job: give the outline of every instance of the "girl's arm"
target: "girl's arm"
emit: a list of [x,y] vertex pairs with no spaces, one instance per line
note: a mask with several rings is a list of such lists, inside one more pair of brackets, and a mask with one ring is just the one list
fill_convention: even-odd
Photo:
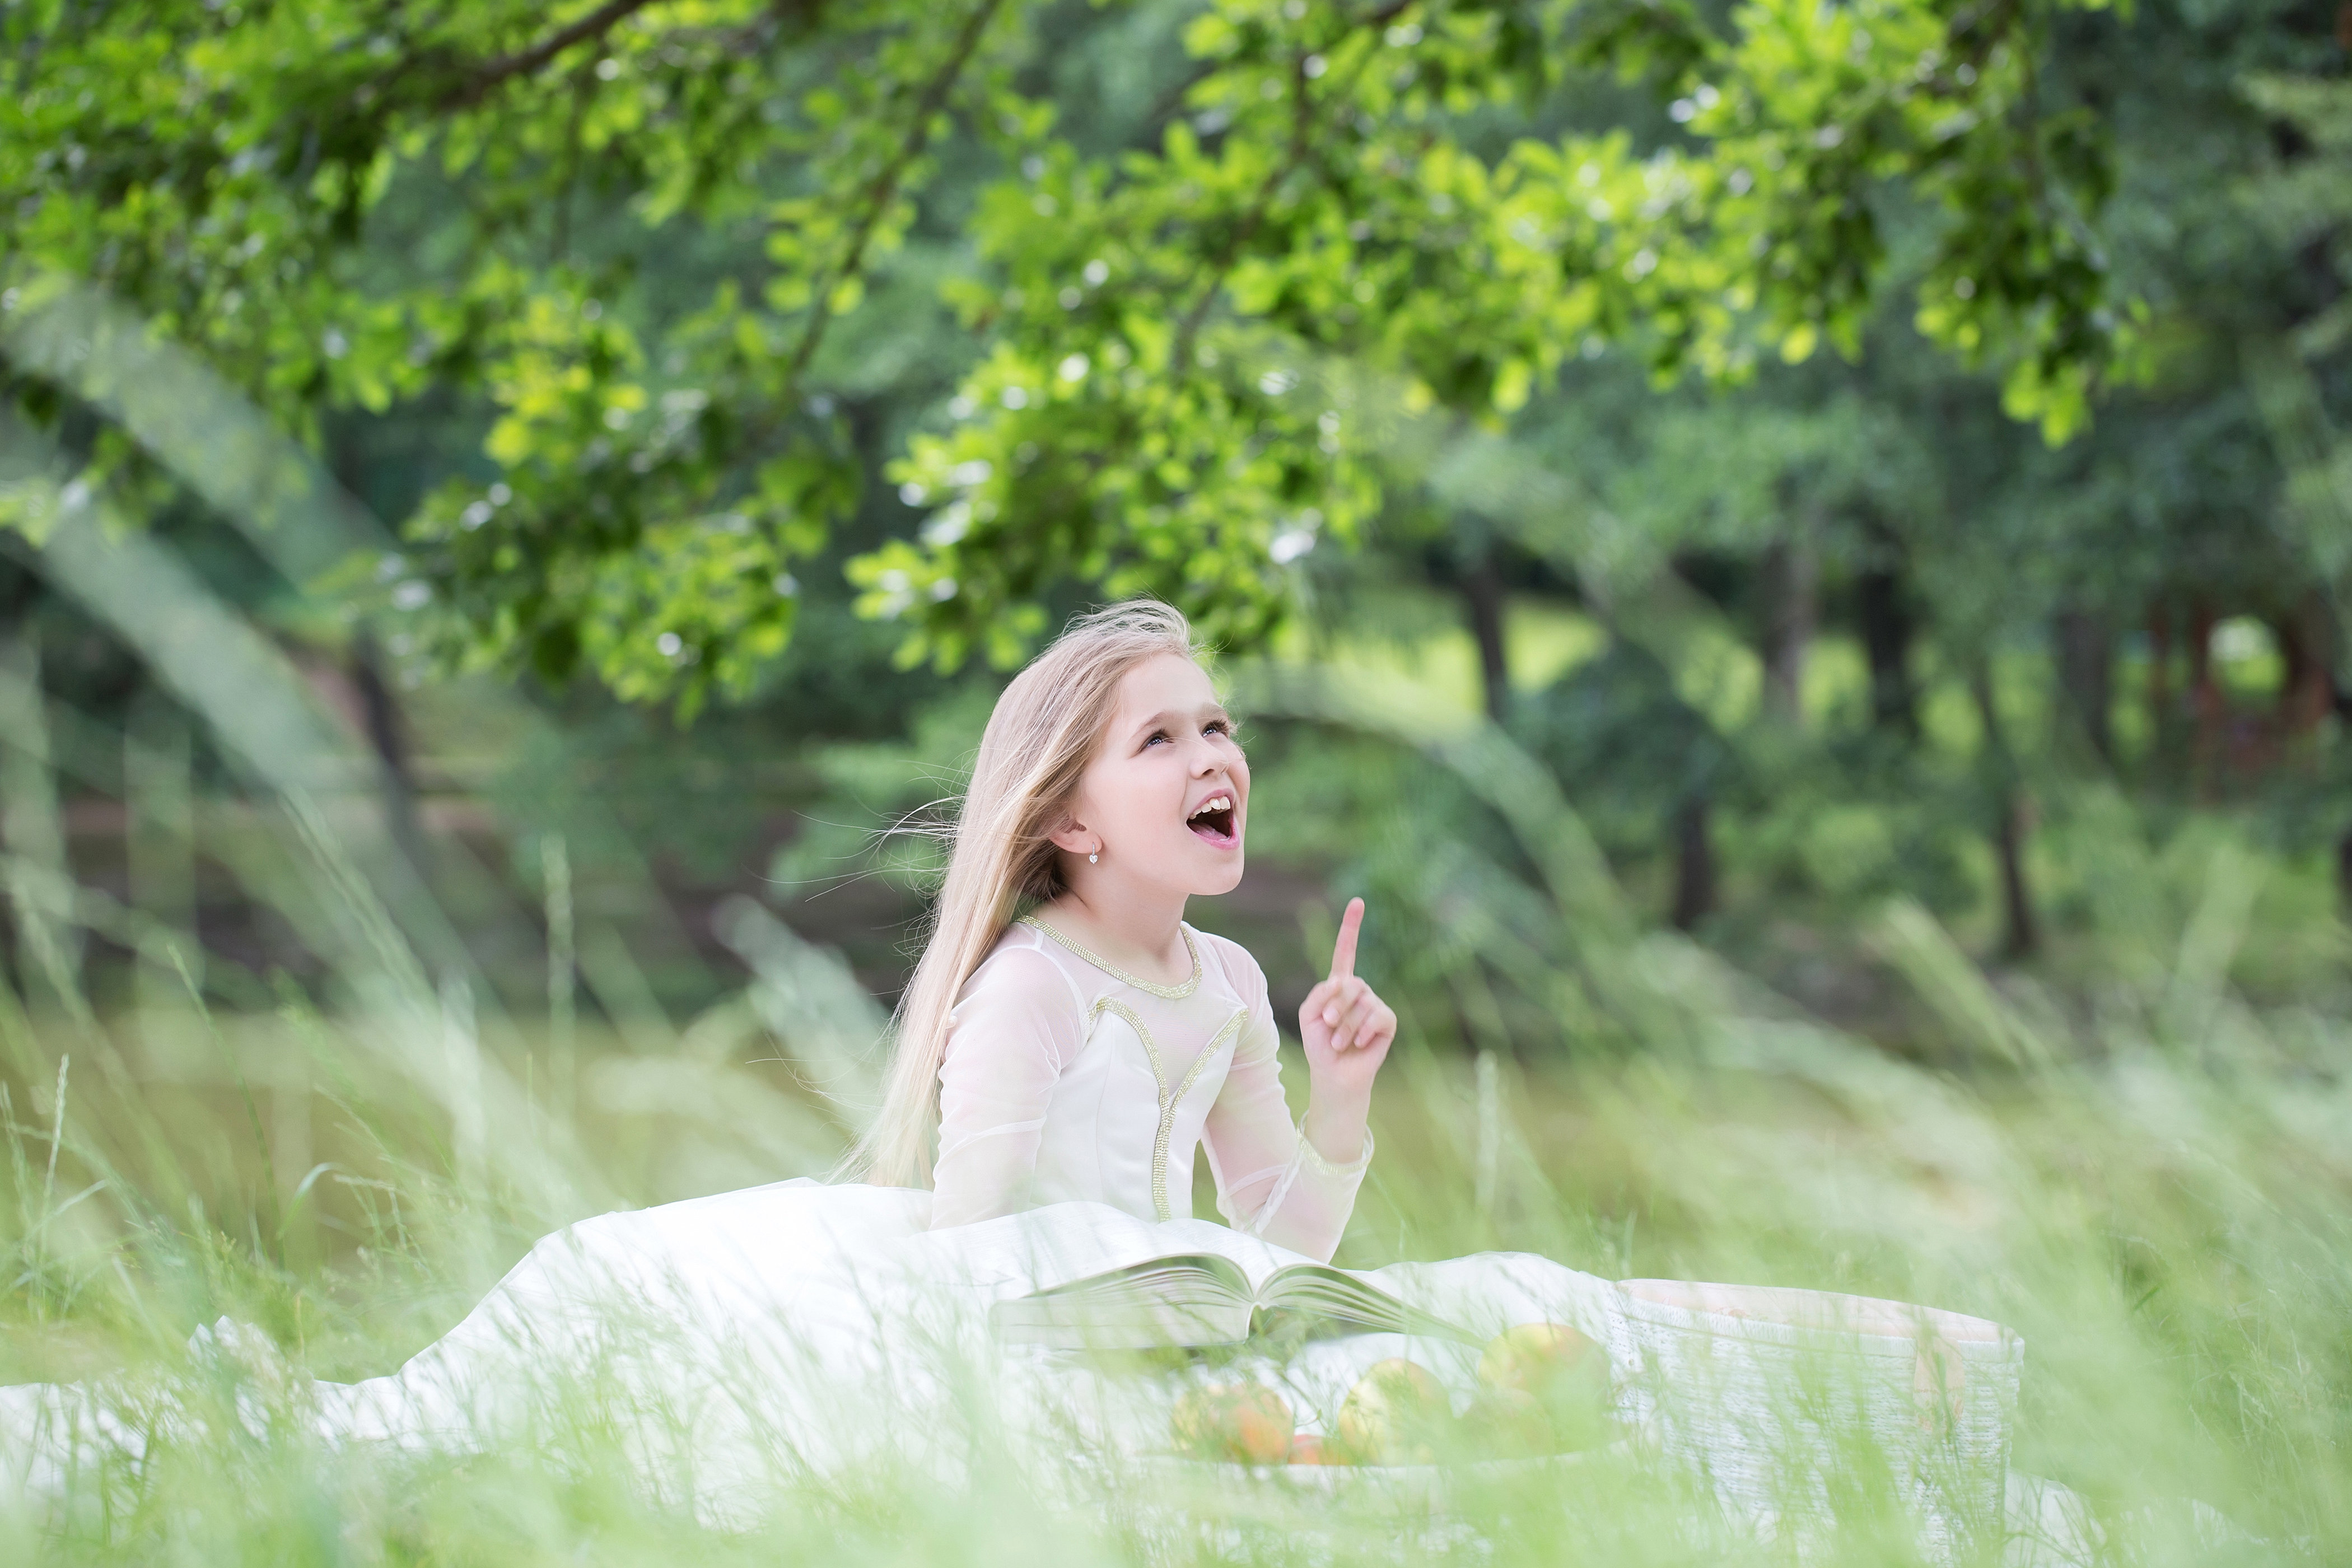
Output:
[[1083,1042],[1067,983],[1045,955],[1018,948],[999,952],[982,967],[951,1013],[940,1081],[940,1127],[930,1225],[936,1229],[992,1218],[1024,1208],[1053,1087]]
[[[1343,1234],[1372,1151],[1370,1134],[1364,1131],[1355,1157],[1343,1163],[1328,1160],[1291,1119],[1278,1074],[1276,1056],[1279,1038],[1261,972],[1252,962],[1235,980],[1253,992],[1251,1017],[1237,1045],[1234,1066],[1203,1129],[1207,1152],[1217,1184],[1219,1210],[1233,1226],[1320,1261],[1328,1261]],[[1353,1126],[1362,1126],[1360,1108]]]

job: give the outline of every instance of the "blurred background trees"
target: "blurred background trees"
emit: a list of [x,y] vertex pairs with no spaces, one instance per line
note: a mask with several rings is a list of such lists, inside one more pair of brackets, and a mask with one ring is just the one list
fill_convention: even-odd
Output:
[[[38,867],[202,926],[205,947],[311,985],[334,969],[261,866],[215,844],[208,811],[271,789],[134,599],[108,601],[91,536],[147,542],[181,591],[262,632],[322,717],[354,833],[456,913],[443,942],[512,1008],[586,1013],[691,1019],[745,972],[714,911],[748,894],[893,993],[928,864],[924,844],[876,830],[951,789],[1000,671],[1078,605],[1126,591],[1172,596],[1221,641],[1255,723],[1263,809],[1250,886],[1214,911],[1296,989],[1329,900],[1366,889],[1424,1037],[1539,1053],[1629,1036],[1588,945],[1674,927],[1898,1049],[1931,1050],[1872,945],[1888,899],[1917,900],[2019,983],[2087,996],[2116,961],[2101,860],[2234,836],[2273,868],[2252,968],[2294,994],[2339,984],[2331,886],[2352,883],[2337,439],[2340,22],[2308,5],[772,5],[189,4],[126,10],[33,4],[6,17],[0,370],[8,396],[9,848],[21,984],[111,1005],[160,979],[135,942],[37,913]],[[1533,769],[1566,815],[1532,816],[1513,769]]]

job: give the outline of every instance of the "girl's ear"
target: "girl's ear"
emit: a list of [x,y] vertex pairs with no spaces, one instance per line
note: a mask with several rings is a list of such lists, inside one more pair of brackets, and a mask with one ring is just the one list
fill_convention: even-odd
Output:
[[1047,836],[1050,842],[1066,853],[1083,854],[1097,850],[1099,847],[1098,837],[1073,817],[1065,816],[1059,826]]

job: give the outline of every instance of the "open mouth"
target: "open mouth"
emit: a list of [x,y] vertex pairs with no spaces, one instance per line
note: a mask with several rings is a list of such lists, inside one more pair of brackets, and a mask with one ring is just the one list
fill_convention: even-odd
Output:
[[1238,841],[1234,833],[1235,809],[1234,798],[1230,794],[1220,792],[1205,799],[1187,818],[1187,826],[1195,834],[1216,847],[1230,847]]

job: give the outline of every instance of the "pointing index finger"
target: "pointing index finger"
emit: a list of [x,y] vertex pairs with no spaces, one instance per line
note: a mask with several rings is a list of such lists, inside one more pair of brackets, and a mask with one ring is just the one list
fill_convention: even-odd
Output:
[[1357,952],[1358,936],[1365,907],[1362,898],[1353,898],[1345,909],[1335,945],[1329,978],[1337,981],[1351,978]]

